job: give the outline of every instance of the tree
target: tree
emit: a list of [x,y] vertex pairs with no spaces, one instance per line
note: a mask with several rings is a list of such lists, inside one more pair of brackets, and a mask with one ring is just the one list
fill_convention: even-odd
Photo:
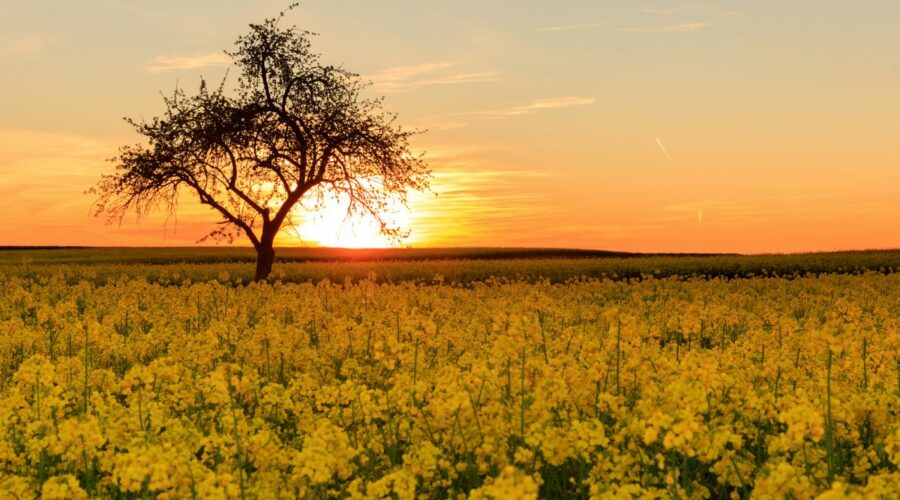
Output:
[[189,96],[180,88],[164,100],[166,113],[149,121],[126,119],[147,142],[123,147],[114,159],[116,173],[103,175],[91,192],[97,194],[96,215],[106,214],[108,222],[121,221],[126,214],[134,213],[139,217],[162,208],[174,215],[181,193],[191,193],[220,216],[217,228],[205,237],[230,242],[244,234],[257,250],[256,280],[264,280],[270,274],[275,255],[274,239],[302,200],[316,209],[334,195],[349,200],[348,213],[374,217],[384,234],[398,238],[402,231],[390,224],[385,215],[391,202],[406,204],[408,191],[427,189],[431,176],[423,157],[410,152],[409,140],[414,133],[395,124],[396,116],[383,110],[383,98],[366,98],[360,95],[368,83],[341,67],[321,64],[319,54],[312,52],[309,32],[280,26],[281,16],[250,26],[249,33],[239,37],[230,55],[241,74],[234,89],[227,92],[225,81],[213,89],[202,79],[197,95]]

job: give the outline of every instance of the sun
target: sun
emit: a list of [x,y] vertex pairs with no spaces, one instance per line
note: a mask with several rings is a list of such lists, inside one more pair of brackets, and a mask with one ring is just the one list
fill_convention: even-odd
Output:
[[[382,234],[379,225],[372,216],[357,214],[348,215],[347,207],[350,201],[344,197],[336,197],[330,199],[321,206],[314,209],[302,207],[295,211],[296,223],[287,232],[293,243],[329,247],[352,248],[386,248],[398,245],[396,240]],[[385,214],[387,221],[401,228],[406,228],[408,221],[408,210],[398,204]],[[410,243],[407,239],[401,243]]]

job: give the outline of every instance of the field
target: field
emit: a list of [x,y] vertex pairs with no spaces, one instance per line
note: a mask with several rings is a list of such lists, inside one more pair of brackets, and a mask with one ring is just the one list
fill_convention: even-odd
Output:
[[374,498],[651,498],[892,497],[900,490],[900,272],[900,252],[883,251],[798,255],[645,256],[488,249],[384,252],[282,251],[271,284],[250,283],[252,254],[245,250],[16,249],[0,252],[0,497],[45,498],[111,497]]
[[[774,276],[788,277],[834,273],[859,273],[867,271],[886,273],[900,271],[900,251],[884,250],[853,252],[743,256],[737,255],[701,255],[635,254],[586,250],[466,248],[436,249],[392,249],[358,250],[318,248],[288,248],[278,250],[278,262],[273,271],[276,281],[297,283],[316,282],[327,279],[333,282],[360,281],[375,273],[379,282],[404,282],[433,283],[438,276],[446,283],[464,285],[493,278],[533,282],[545,280],[560,283],[575,279],[590,278],[615,280],[648,277],[739,277]],[[230,283],[246,283],[252,280],[255,255],[250,248],[206,248],[0,249],[0,274],[28,278],[56,274],[65,276],[68,281],[86,280],[98,285],[125,277],[169,284],[206,281],[228,274]]]

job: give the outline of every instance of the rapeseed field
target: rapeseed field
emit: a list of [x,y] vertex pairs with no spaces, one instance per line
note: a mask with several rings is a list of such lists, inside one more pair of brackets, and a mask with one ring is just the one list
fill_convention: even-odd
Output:
[[892,497],[900,490],[900,274],[874,273],[728,279],[704,277],[580,278],[557,282],[500,278],[449,284],[438,275],[428,280],[387,282],[374,274],[356,281],[244,283],[221,271],[215,280],[153,280],[127,275],[97,281],[52,269],[0,277],[0,498],[331,498],[810,498]]

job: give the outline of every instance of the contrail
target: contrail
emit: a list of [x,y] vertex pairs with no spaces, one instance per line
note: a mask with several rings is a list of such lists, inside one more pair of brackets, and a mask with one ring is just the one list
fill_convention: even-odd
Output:
[[667,151],[663,144],[658,137],[655,137],[656,141],[662,151],[665,155],[669,162],[670,162],[674,167],[675,163],[672,158]]

